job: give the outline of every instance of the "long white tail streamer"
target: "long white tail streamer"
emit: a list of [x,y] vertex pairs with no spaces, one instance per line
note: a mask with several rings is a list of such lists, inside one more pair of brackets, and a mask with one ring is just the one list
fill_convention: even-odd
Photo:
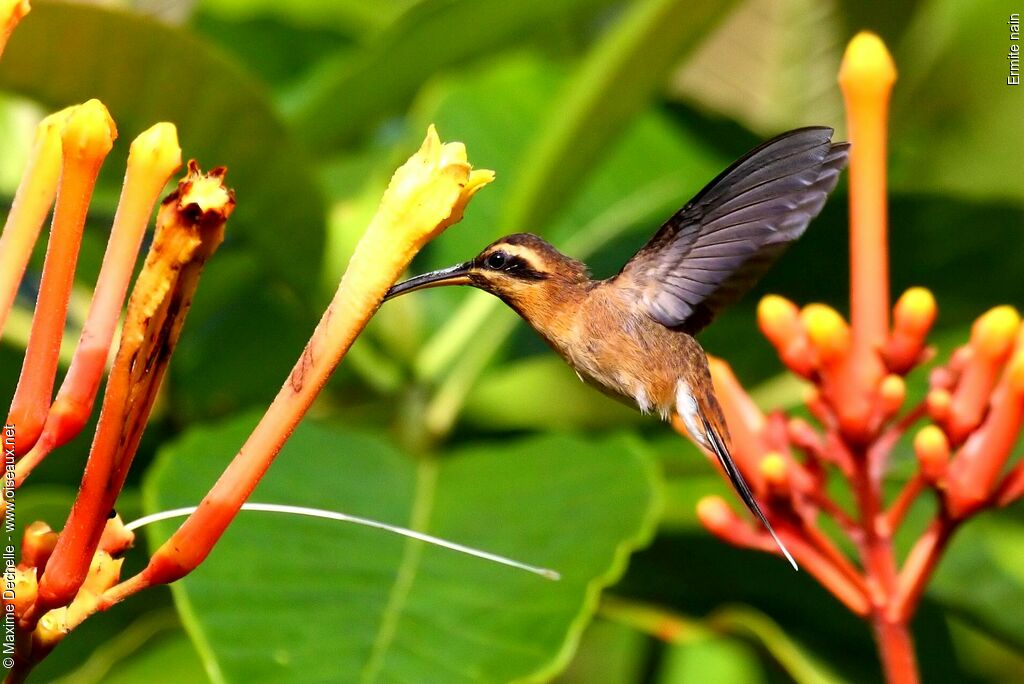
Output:
[[[242,511],[268,512],[297,515],[346,522],[382,530],[497,563],[526,571],[554,581],[560,580],[561,576],[557,571],[528,564],[412,530],[369,519],[337,512],[306,507],[277,504],[251,503],[242,504]],[[197,505],[163,511],[142,517],[125,525],[127,531],[133,531],[151,523],[189,515],[198,510]]]

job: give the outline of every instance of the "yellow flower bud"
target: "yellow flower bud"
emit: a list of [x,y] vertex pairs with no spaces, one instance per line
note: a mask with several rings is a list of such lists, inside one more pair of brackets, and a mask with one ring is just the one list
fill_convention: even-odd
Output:
[[781,454],[777,452],[768,452],[762,459],[759,466],[761,473],[769,484],[775,486],[781,486],[785,484],[787,480],[787,463]]
[[735,522],[736,516],[722,497],[718,496],[705,496],[699,500],[696,510],[698,519],[708,529],[713,532],[725,529]]
[[849,347],[850,339],[849,328],[839,313],[824,304],[810,304],[803,308],[801,315],[811,341],[823,362],[829,362],[838,359],[845,355]]
[[787,341],[794,331],[799,321],[799,311],[794,303],[783,297],[776,295],[766,295],[759,303],[757,309],[757,318],[760,328],[768,339],[777,345]]
[[894,328],[922,338],[933,324],[937,310],[935,298],[928,289],[921,287],[914,287],[907,290],[899,299],[894,308]]
[[945,433],[938,427],[934,425],[928,425],[919,430],[915,436],[913,444],[923,473],[928,480],[935,482],[943,476],[950,457],[950,445]]
[[853,38],[848,45],[843,57],[838,78],[840,84],[844,91],[866,95],[882,92],[887,93],[898,76],[893,60],[884,43],[876,34],[863,30]]
[[117,135],[116,126],[107,109],[99,100],[91,99],[72,110],[66,119],[62,136],[64,158],[78,158],[101,161],[109,152]]
[[1014,343],[1020,324],[1020,316],[1014,307],[1003,305],[990,310],[977,319],[972,327],[971,340],[971,347],[987,359],[994,362],[1000,362],[1009,352]]
[[884,378],[879,389],[879,394],[882,405],[883,412],[888,416],[895,414],[903,404],[906,394],[906,386],[902,377],[894,374],[890,374]]
[[947,389],[934,389],[929,392],[926,399],[926,403],[929,414],[935,421],[943,421],[948,417],[952,401],[952,395]]
[[140,171],[144,170],[154,175],[166,178],[181,166],[181,150],[179,145],[175,126],[167,122],[162,122],[154,125],[135,138],[131,145],[127,164],[130,170],[133,166],[138,166]]

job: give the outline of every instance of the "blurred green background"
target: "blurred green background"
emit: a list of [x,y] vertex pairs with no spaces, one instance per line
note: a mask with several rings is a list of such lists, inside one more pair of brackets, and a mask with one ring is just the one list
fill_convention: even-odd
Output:
[[[331,0],[163,0],[69,4],[37,0],[0,61],[0,208],[9,206],[39,116],[95,96],[110,108],[122,136],[102,172],[84,239],[66,343],[76,340],[103,252],[131,138],[160,119],[176,123],[185,157],[227,167],[239,202],[224,246],[208,266],[119,510],[124,517],[199,501],[284,380],[327,301],[393,169],[413,151],[432,121],[444,139],[465,141],[473,165],[497,171],[497,181],[477,196],[463,221],[425,249],[413,265],[416,272],[464,260],[502,233],[531,230],[608,276],[680,205],[728,163],[764,138],[800,125],[822,124],[845,130],[835,75],[845,43],[861,28],[876,30],[891,47],[899,72],[892,105],[890,198],[893,295],[916,283],[932,288],[941,308],[934,339],[944,360],[980,313],[999,303],[1024,304],[1024,89],[1008,87],[1009,1],[651,0]],[[877,681],[880,674],[869,631],[811,579],[772,557],[729,547],[707,535],[694,519],[699,497],[729,491],[694,448],[667,428],[584,387],[508,309],[476,292],[444,288],[394,301],[379,311],[253,499],[325,507],[412,527],[563,572],[558,584],[376,532],[317,522],[244,513],[199,571],[172,589],[146,592],[77,629],[37,672],[38,681],[435,681],[688,682]],[[1024,677],[1024,514],[1019,507],[983,515],[958,533],[913,623],[925,681],[1021,681]],[[727,359],[764,407],[793,406],[800,396],[755,328],[754,305],[766,291],[847,310],[846,188],[844,180],[820,218],[756,289],[701,336],[707,350]],[[19,526],[41,517],[59,528],[75,496],[92,428],[47,460],[18,495]],[[0,351],[0,386],[14,391],[44,248],[41,242]],[[623,619],[637,601],[677,615],[688,625],[671,646],[650,638]],[[900,545],[913,541],[931,509],[926,496],[913,511]],[[903,444],[892,461],[894,487],[913,464]],[[911,396],[924,392],[924,369],[911,382]],[[131,554],[127,568],[140,568],[145,548]],[[174,527],[153,527],[151,544]],[[616,599],[597,608],[601,588]]]

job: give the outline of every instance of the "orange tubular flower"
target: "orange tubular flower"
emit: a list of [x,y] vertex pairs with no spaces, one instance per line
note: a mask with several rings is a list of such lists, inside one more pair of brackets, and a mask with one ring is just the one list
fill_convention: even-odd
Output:
[[36,465],[53,449],[76,437],[89,418],[143,237],[155,204],[171,176],[181,166],[181,153],[175,127],[168,123],[160,123],[138,136],[131,146],[120,200],[90,309],[72,362],[56,399],[47,416],[43,431],[34,447],[17,463],[16,484],[20,484]]
[[864,393],[871,392],[881,373],[878,353],[888,336],[889,280],[887,270],[878,265],[888,263],[886,173],[888,98],[896,78],[896,69],[883,42],[874,34],[863,32],[850,41],[839,72],[839,83],[844,95],[851,148],[849,169],[850,187],[851,319],[853,334],[851,357],[855,368],[853,374]]
[[1001,306],[993,309],[977,319],[973,327],[969,347],[970,353],[953,396],[947,423],[947,430],[954,443],[961,443],[981,422],[1000,371],[1012,350],[1020,324],[1020,316],[1011,306]]
[[56,195],[62,160],[61,136],[65,121],[72,108],[45,117],[38,125],[27,167],[18,188],[0,238],[0,334],[2,334],[7,317],[14,302],[17,290],[44,222]]
[[363,327],[376,310],[389,287],[397,280],[419,249],[446,228],[461,219],[467,201],[494,177],[492,171],[471,169],[462,143],[442,144],[432,125],[420,149],[395,173],[376,214],[359,243],[336,294],[286,382],[253,433],[192,516],[157,550],[144,570],[106,594],[104,607],[150,585],[171,582],[185,575],[202,562],[238,511]]
[[101,164],[110,150],[117,135],[116,127],[107,110],[98,100],[91,100],[69,112],[63,127],[62,136],[63,165],[51,232],[29,342],[17,388],[7,422],[18,426],[16,456],[24,455],[35,442],[41,432],[50,404],[67,307],[88,206]]

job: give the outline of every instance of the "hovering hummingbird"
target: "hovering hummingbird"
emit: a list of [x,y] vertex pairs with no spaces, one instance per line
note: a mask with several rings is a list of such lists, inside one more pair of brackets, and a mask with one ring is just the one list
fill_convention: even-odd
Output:
[[832,128],[810,127],[790,131],[758,146],[726,169],[662,225],[656,234],[611,279],[592,280],[584,263],[564,255],[536,234],[518,233],[496,240],[470,261],[409,279],[390,288],[384,300],[419,289],[450,285],[470,285],[499,297],[531,325],[576,372],[583,381],[616,398],[668,419],[675,411],[694,440],[715,455],[744,504],[763,523],[795,569],[797,565],[772,528],[730,455],[728,429],[715,394],[705,352],[693,336],[709,324],[718,312],[744,294],[819,213],[848,159],[848,143],[831,143]]

